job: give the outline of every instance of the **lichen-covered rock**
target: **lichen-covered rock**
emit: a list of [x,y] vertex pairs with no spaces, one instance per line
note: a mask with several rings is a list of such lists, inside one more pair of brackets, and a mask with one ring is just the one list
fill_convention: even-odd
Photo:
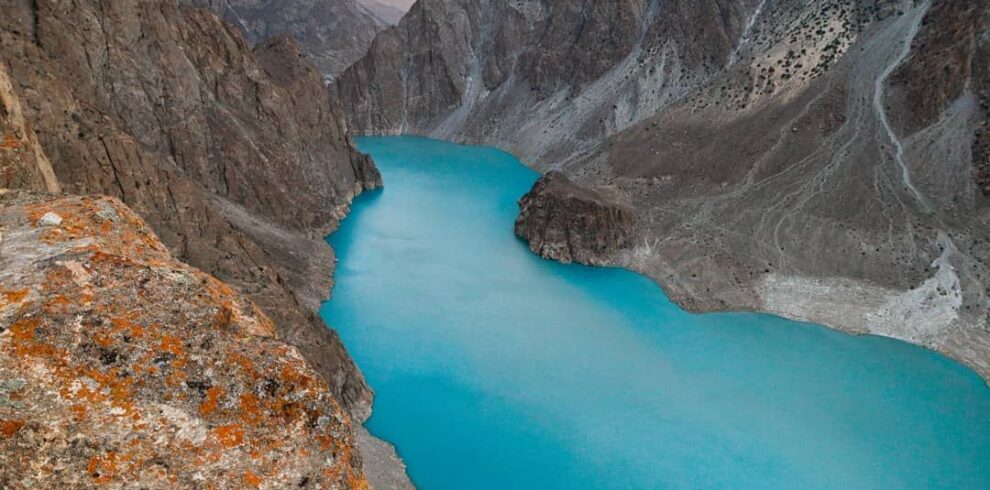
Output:
[[599,190],[581,187],[559,172],[550,172],[537,181],[532,190],[520,200],[520,212],[515,225],[516,234],[529,242],[531,250],[545,257],[566,263],[575,262],[593,265],[609,264],[616,253],[628,245],[635,219],[632,209],[611,199]]
[[[309,367],[297,350],[275,338],[276,327],[258,307],[215,278],[174,260],[148,226],[116,199],[100,197],[64,197],[5,190],[0,197],[0,355],[0,488],[79,488],[95,486],[157,488],[366,488],[349,420],[318,373]],[[43,228],[38,221],[48,214],[58,214],[63,221]]]
[[379,186],[382,181],[370,160],[355,149],[320,73],[300,53],[293,40],[282,38],[251,48],[238,31],[208,11],[180,5],[177,0],[148,1],[40,0],[0,2],[0,54],[23,113],[65,193],[113,195],[141,215],[177,258],[214,275],[249,296],[277,323],[280,337],[300,349],[312,366],[323,375],[342,404],[355,416],[365,417],[370,412],[371,391],[336,335],[317,317],[317,308],[330,292],[333,254],[322,238],[345,214],[351,199],[362,190]]

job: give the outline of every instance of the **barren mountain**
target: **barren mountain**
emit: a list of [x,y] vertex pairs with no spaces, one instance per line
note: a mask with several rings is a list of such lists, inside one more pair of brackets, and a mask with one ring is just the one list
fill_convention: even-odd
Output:
[[[656,279],[675,300],[691,310],[760,310],[818,322],[849,331],[889,335],[946,352],[990,377],[990,181],[987,72],[990,65],[990,5],[980,0],[871,1],[837,0],[577,1],[419,1],[397,27],[381,32],[366,55],[337,80],[352,129],[369,134],[409,133],[500,146],[540,170],[558,169],[576,183],[631,204],[638,214],[631,240],[607,262],[641,271]],[[558,250],[579,244],[541,245],[542,250]]]
[[[252,45],[277,36],[290,35],[298,41],[306,54],[324,75],[335,76],[363,55],[376,34],[386,26],[387,22],[375,14],[375,10],[355,0],[182,0],[183,3],[211,8],[230,24],[239,27]],[[387,17],[388,9],[382,11]]]

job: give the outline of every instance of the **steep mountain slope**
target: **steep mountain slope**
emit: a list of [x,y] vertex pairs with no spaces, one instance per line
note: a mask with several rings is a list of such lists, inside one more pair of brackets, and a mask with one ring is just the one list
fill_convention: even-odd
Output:
[[353,147],[318,72],[305,63],[291,39],[279,38],[250,50],[238,33],[208,12],[167,2],[73,0],[5,2],[0,9],[0,48],[21,107],[64,191],[79,194],[99,193],[117,197],[143,216],[178,258],[228,282],[249,295],[278,323],[280,336],[297,347],[329,382],[332,392],[350,412],[361,418],[368,413],[371,393],[334,332],[325,327],[314,312],[329,290],[332,252],[321,240],[322,234],[336,225],[354,194],[381,184],[372,162]]
[[301,45],[303,50],[324,75],[334,76],[340,73],[363,55],[376,34],[385,27],[386,22],[376,16],[372,10],[355,0],[181,0],[188,4],[210,8],[231,24],[239,27],[252,44],[264,41],[270,38],[287,34],[293,36]]
[[[608,260],[655,277],[675,300],[694,310],[748,309],[768,311],[848,330],[894,336],[948,353],[990,377],[990,201],[986,192],[989,149],[987,84],[990,6],[980,0],[883,1],[824,0],[752,1],[492,2],[420,0],[398,27],[379,34],[368,55],[337,79],[352,129],[371,134],[411,133],[496,145],[513,152],[537,168],[562,170],[572,181],[633,205],[638,215],[630,245]],[[545,251],[572,248],[578,243],[540,244]]]
[[416,3],[397,28],[387,30],[377,37],[367,55],[341,76],[337,86],[354,131],[369,133],[414,133],[501,144],[530,161],[558,161],[594,147],[604,137],[650,115],[709,78],[730,56],[735,40],[741,36],[758,2],[753,0],[664,1],[623,0],[612,2],[564,1],[544,2],[423,0]]

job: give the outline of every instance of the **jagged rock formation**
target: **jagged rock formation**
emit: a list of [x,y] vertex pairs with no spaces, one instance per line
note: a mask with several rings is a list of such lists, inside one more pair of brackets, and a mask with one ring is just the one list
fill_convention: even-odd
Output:
[[593,189],[576,186],[563,174],[553,171],[543,176],[520,201],[520,213],[515,225],[516,234],[527,241],[534,252],[544,257],[567,263],[575,262],[592,265],[603,265],[611,263],[618,251],[628,246],[635,218],[633,209],[613,201],[606,195],[607,189]]
[[398,26],[379,35],[366,56],[337,79],[352,129],[369,134],[412,133],[502,147],[540,169],[558,169],[582,186],[609,186],[636,208],[638,220],[630,245],[613,262],[655,277],[675,300],[692,310],[753,309],[819,322],[849,331],[883,334],[931,347],[960,359],[990,378],[990,228],[987,72],[990,34],[990,3],[978,0],[865,0],[541,2],[420,0]]
[[259,308],[213,277],[176,261],[141,218],[113,198],[64,197],[4,190],[0,195],[0,408],[0,486],[6,488],[76,488],[102,485],[156,488],[197,487],[208,484],[220,488],[367,488],[347,415],[337,403],[326,382],[304,360],[297,349],[275,339],[275,326]]
[[64,190],[76,194],[107,194],[121,199],[148,221],[176,257],[224,280],[246,293],[276,320],[281,337],[299,348],[327,380],[344,406],[359,417],[367,416],[371,393],[335,334],[323,325],[314,312],[329,290],[332,253],[320,238],[336,225],[354,194],[381,183],[371,160],[355,151],[318,72],[306,63],[291,40],[280,37],[251,51],[238,32],[208,12],[167,2],[73,0],[69,1],[6,2],[0,10],[0,47],[21,106]]
[[356,0],[181,0],[188,4],[210,8],[219,14],[229,23],[240,28],[252,44],[265,41],[270,38],[289,34],[302,45],[303,50],[323,74],[331,77],[340,73],[363,55],[377,33],[386,27],[386,22],[375,15],[373,11]]

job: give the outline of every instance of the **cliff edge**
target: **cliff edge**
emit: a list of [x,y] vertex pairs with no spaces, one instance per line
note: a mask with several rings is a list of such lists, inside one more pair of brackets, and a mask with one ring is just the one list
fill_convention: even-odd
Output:
[[115,199],[103,197],[72,197],[4,190],[0,195],[0,462],[0,486],[7,488],[78,488],[103,484],[112,486],[234,488],[366,488],[349,419],[319,374],[308,365],[297,349],[277,340],[275,324],[255,305],[213,277],[175,260],[142,219]]

